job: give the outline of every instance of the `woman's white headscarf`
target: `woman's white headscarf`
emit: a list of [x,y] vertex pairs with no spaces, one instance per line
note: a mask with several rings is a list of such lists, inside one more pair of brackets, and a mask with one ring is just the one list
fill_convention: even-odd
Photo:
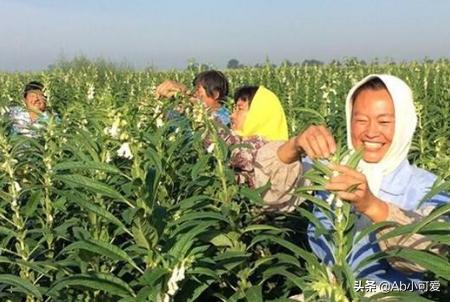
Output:
[[382,74],[373,74],[366,77],[355,85],[349,92],[346,101],[347,144],[350,149],[354,149],[351,137],[351,123],[353,100],[353,95],[357,88],[374,78],[379,78],[386,86],[393,101],[395,112],[395,130],[393,139],[390,147],[382,159],[377,163],[368,163],[362,160],[358,167],[362,173],[366,176],[371,192],[378,197],[379,192],[383,177],[394,171],[407,156],[412,140],[417,123],[417,117],[413,100],[412,92],[408,85],[403,81],[395,76]]

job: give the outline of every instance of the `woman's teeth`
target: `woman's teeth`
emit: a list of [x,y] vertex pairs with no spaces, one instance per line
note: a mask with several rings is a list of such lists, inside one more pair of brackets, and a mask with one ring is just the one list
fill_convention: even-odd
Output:
[[364,144],[365,148],[370,150],[377,149],[381,148],[383,144],[382,143],[368,142],[364,142]]

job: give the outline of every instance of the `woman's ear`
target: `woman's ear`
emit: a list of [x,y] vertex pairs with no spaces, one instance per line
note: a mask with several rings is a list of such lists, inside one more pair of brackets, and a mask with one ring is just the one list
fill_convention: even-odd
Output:
[[217,90],[214,90],[213,93],[213,97],[216,101],[217,99],[218,101],[220,94]]

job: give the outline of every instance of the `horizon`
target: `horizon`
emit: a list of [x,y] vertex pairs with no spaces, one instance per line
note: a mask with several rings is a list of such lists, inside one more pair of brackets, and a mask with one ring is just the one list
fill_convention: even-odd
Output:
[[[196,65],[196,68],[201,65],[206,67],[208,69],[218,69],[223,70],[236,69],[234,68],[228,68],[226,63],[219,66],[198,61],[193,58],[189,59],[184,66],[164,68],[159,68],[151,65],[138,67],[132,65],[125,61],[117,62],[111,61],[101,57],[95,58],[90,58],[83,55],[79,55],[71,58],[60,57],[54,62],[39,70],[6,71],[0,71],[0,72],[13,73],[19,73],[23,72],[28,73],[41,72],[46,71],[64,64],[75,65],[82,60],[90,64],[107,64],[119,69],[130,69],[137,72],[147,70],[147,69],[159,72],[182,71],[188,69],[192,65]],[[340,59],[332,59],[326,62],[312,58],[299,61],[292,61],[287,59],[276,62],[271,61],[268,57],[264,61],[253,64],[245,64],[239,61],[240,67],[237,68],[255,68],[262,67],[268,64],[278,67],[289,61],[293,66],[315,65],[324,66],[328,66],[336,63],[344,65],[348,62],[354,60],[365,65],[371,65],[375,64],[379,65],[400,64],[406,64],[415,62],[420,63],[432,62],[433,63],[443,60],[450,60],[450,58],[445,57],[433,58],[426,57],[421,59],[401,60],[396,60],[392,58],[386,58],[382,59],[376,58],[369,61],[355,57],[347,57]],[[305,64],[305,61],[317,61],[319,64]]]

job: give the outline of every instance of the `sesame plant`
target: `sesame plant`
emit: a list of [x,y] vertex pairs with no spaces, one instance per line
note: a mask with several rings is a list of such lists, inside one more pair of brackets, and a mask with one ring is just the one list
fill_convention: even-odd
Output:
[[[179,96],[169,100],[156,100],[154,88],[165,79],[173,79],[188,85],[199,70],[194,66],[184,71],[130,71],[99,64],[79,64],[73,63],[38,73],[0,73],[0,301],[285,301],[301,292],[308,301],[355,301],[389,299],[389,295],[367,297],[353,288],[358,275],[347,265],[346,258],[359,235],[350,237],[356,216],[349,204],[333,197],[319,199],[311,192],[320,190],[330,172],[325,163],[317,162],[305,177],[313,184],[298,191],[306,201],[293,213],[278,213],[265,210],[262,199],[264,188],[252,189],[236,184],[233,171],[228,164],[232,148],[224,143],[217,134],[218,130],[203,109]],[[430,192],[447,191],[450,166],[448,135],[450,96],[449,84],[450,66],[448,61],[391,65],[359,65],[349,61],[343,65],[246,68],[226,71],[232,89],[245,84],[262,84],[275,92],[283,103],[292,136],[314,122],[327,123],[341,143],[345,141],[343,101],[348,90],[357,80],[372,72],[392,73],[405,79],[413,89],[419,114],[419,124],[410,158],[413,163],[440,176],[440,180]],[[28,80],[39,80],[45,85],[50,118],[46,126],[38,130],[35,137],[11,135],[8,107],[22,105],[21,90]],[[418,262],[427,268],[430,280],[439,280],[441,292],[428,296],[417,293],[392,293],[390,299],[446,299],[448,284],[449,256],[424,257],[424,252],[396,250],[377,257],[404,257],[431,260]],[[336,248],[335,266],[326,266],[310,251],[305,234],[308,223],[318,223],[311,211],[313,204],[320,207],[333,223],[331,230],[318,227],[318,232],[325,235]],[[422,221],[413,225],[399,226],[385,236],[415,233],[425,234],[436,244],[448,245],[449,223],[442,219],[448,212],[448,205],[436,209]],[[347,158],[342,151],[332,161],[356,165],[358,153]],[[380,225],[374,225],[360,232],[375,231]],[[205,140],[212,142],[205,148]]]

